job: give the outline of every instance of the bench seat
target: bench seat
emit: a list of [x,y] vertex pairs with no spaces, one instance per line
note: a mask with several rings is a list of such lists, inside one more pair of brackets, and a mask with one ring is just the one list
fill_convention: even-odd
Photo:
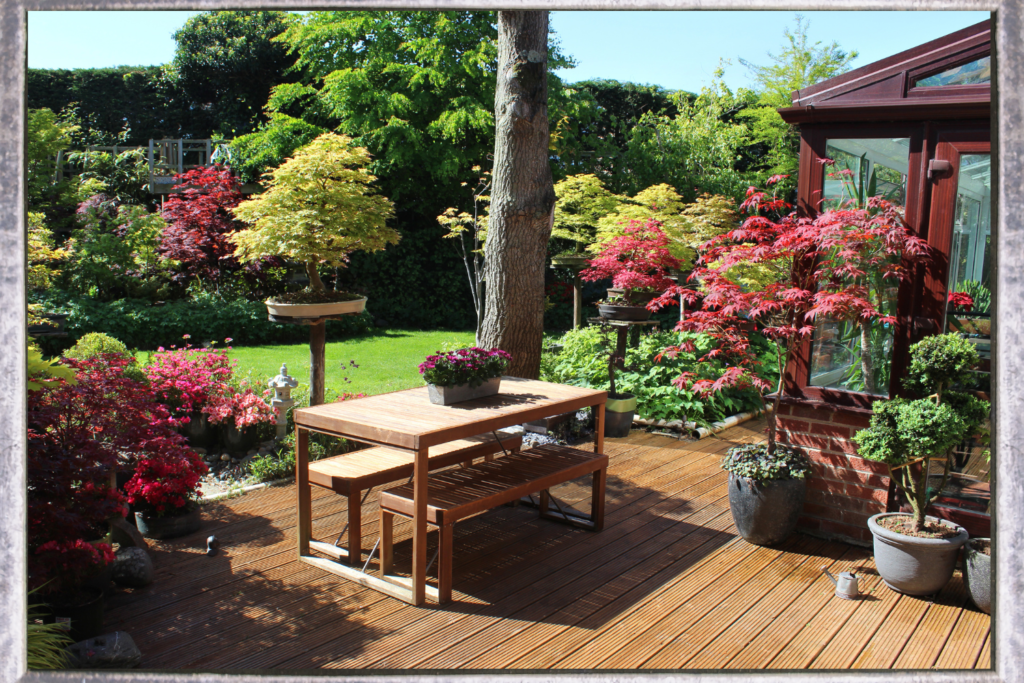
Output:
[[[373,447],[311,462],[308,467],[309,482],[348,497],[348,544],[347,555],[353,567],[361,564],[361,509],[363,492],[375,487],[413,477],[415,453],[395,448]],[[432,470],[467,462],[479,457],[489,459],[504,450],[510,452],[521,449],[522,435],[499,431],[500,443],[493,434],[480,435],[450,442],[430,448],[428,454],[428,468]]]
[[[519,499],[535,492],[540,492],[540,512],[546,518],[573,523],[596,531],[603,527],[605,482],[608,456],[564,446],[546,444],[510,454],[501,459],[429,475],[427,490],[427,522],[439,528],[438,602],[451,600],[452,556],[452,536],[454,523],[462,519]],[[381,572],[385,577],[391,571],[393,560],[393,518],[395,514],[412,519],[414,508],[414,487],[412,482],[380,492],[381,529]],[[583,518],[550,512],[547,489],[588,474],[593,474],[590,522]]]

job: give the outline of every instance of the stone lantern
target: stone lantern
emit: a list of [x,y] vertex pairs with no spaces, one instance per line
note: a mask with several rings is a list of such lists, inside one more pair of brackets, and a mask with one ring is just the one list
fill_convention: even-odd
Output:
[[271,407],[275,409],[277,414],[277,432],[276,436],[279,440],[286,435],[287,425],[287,410],[293,406],[295,402],[291,397],[291,390],[298,385],[298,381],[287,374],[286,364],[282,364],[278,375],[268,382],[269,387],[274,390],[274,396],[271,401]]

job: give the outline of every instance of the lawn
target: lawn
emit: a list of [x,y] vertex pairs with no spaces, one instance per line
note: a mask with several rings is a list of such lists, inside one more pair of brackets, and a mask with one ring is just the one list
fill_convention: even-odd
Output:
[[[473,344],[474,332],[388,330],[341,341],[327,343],[325,376],[328,401],[336,393],[349,392],[354,393],[377,394],[423,385],[417,368],[426,356],[439,350],[446,344]],[[237,362],[237,372],[242,375],[252,371],[254,376],[273,377],[284,362],[287,366],[289,374],[299,380],[301,388],[308,386],[310,361],[308,343],[251,347],[235,347],[230,352],[230,357]],[[148,360],[148,353],[139,353],[139,360],[144,363]],[[350,361],[355,361],[358,368],[349,367]]]

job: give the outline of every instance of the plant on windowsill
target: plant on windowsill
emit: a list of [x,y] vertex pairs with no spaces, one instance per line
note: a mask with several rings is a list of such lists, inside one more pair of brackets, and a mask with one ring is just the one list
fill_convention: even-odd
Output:
[[[874,197],[864,209],[827,210],[811,218],[787,212],[791,207],[779,198],[751,188],[741,208],[753,214],[739,227],[705,243],[690,280],[699,283],[698,292],[679,285],[669,288],[651,307],[674,305],[681,296],[690,310],[675,330],[707,333],[716,344],[702,359],[720,361],[726,365],[718,378],[700,378],[695,372],[685,372],[673,382],[679,387],[708,395],[727,389],[755,389],[768,420],[767,441],[726,455],[726,469],[751,461],[759,463],[751,472],[763,477],[777,471],[780,478],[759,479],[730,471],[730,502],[737,527],[748,541],[760,544],[778,543],[794,530],[803,505],[806,487],[802,477],[786,477],[787,472],[803,471],[790,447],[778,443],[776,418],[784,391],[784,375],[795,351],[812,332],[818,318],[855,323],[870,331],[872,325],[894,324],[895,318],[884,313],[883,300],[927,253],[928,246],[905,226],[899,207]],[[759,332],[775,344],[776,384],[770,383],[748,337]],[[691,341],[664,350],[669,357],[694,349]],[[864,376],[872,376],[869,354],[864,354]],[[769,493],[784,486],[800,490],[796,494]],[[778,176],[769,180],[770,185],[782,179]],[[774,390],[771,409],[767,401]]]
[[399,241],[399,233],[385,223],[394,214],[392,201],[375,192],[371,185],[375,178],[366,168],[370,160],[369,152],[343,135],[325,133],[296,151],[293,157],[266,175],[266,191],[232,209],[235,216],[250,226],[229,236],[235,246],[235,256],[242,262],[254,262],[268,256],[278,256],[303,263],[310,282],[308,289],[271,298],[266,301],[270,314],[277,316],[312,318],[362,312],[367,298],[346,292],[328,291],[319,275],[319,265],[345,267],[351,254],[356,251],[375,252]]
[[[883,513],[869,518],[868,524],[874,538],[874,554],[879,573],[888,586],[899,592],[914,595],[929,595],[938,592],[952,576],[959,549],[968,539],[967,531],[957,525],[927,515],[929,508],[941,494],[948,480],[954,447],[968,438],[984,433],[983,425],[989,414],[989,402],[953,388],[969,381],[979,358],[973,345],[956,333],[927,337],[911,347],[911,361],[904,384],[906,390],[925,397],[913,400],[901,398],[874,403],[870,427],[857,432],[853,439],[862,458],[887,464],[892,479],[910,504],[911,513]],[[932,484],[934,463],[942,465],[938,486]]]
[[590,261],[590,267],[580,273],[581,279],[592,282],[610,278],[616,291],[609,290],[611,297],[607,302],[598,302],[600,316],[607,319],[640,321],[649,319],[652,312],[645,305],[675,283],[668,276],[670,270],[678,268],[679,262],[668,250],[668,239],[664,233],[659,222],[652,219],[645,222],[633,221],[625,229],[625,234],[614,238],[598,256]]
[[445,405],[492,395],[499,393],[501,377],[507,369],[512,357],[501,349],[491,349],[487,350],[477,347],[472,347],[445,352],[439,352],[435,355],[428,356],[419,367],[419,371],[428,385],[428,395],[431,403]]

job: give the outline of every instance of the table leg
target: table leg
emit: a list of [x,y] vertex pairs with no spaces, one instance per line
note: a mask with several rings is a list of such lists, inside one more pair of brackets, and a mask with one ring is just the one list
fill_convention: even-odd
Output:
[[301,557],[310,555],[310,542],[312,534],[311,488],[309,483],[308,462],[308,453],[309,431],[297,426],[296,431],[296,482],[298,499],[297,522],[298,555]]
[[349,562],[352,567],[362,567],[361,550],[361,539],[362,533],[361,528],[362,524],[361,517],[361,490],[356,489],[351,491],[348,497],[348,518],[349,522],[348,533],[348,542]]
[[592,410],[596,412],[595,425],[595,438],[594,453],[603,454],[604,442],[605,402],[595,406],[592,406]]
[[418,606],[425,603],[426,583],[427,536],[428,452],[428,448],[419,448],[416,453],[414,465],[414,505],[413,528],[413,553],[412,574],[413,604]]

